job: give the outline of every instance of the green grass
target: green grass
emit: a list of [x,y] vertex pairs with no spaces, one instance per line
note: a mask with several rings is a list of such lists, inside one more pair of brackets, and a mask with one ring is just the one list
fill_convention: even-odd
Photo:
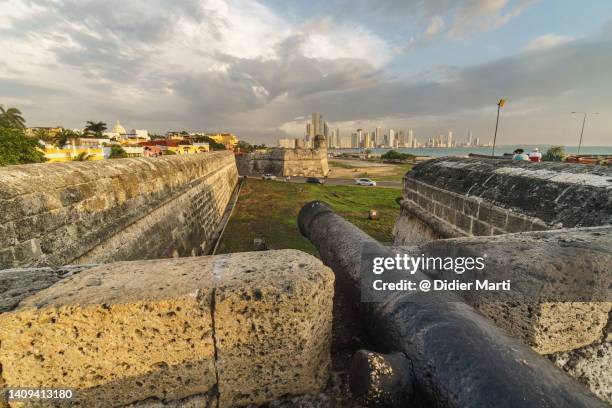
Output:
[[358,168],[358,166],[356,166],[342,162],[331,160],[330,159],[329,164],[330,166],[347,169],[351,169]]
[[[248,179],[243,186],[237,205],[220,242],[217,253],[252,251],[254,237],[263,237],[271,249],[295,248],[317,256],[316,248],[305,238],[301,236],[297,224],[297,216],[302,206],[307,202],[314,200],[325,201],[338,213],[376,239],[382,242],[391,241],[393,225],[399,213],[399,207],[395,200],[401,193],[400,189],[382,188],[369,188],[346,186],[315,185]],[[369,208],[378,210],[379,219],[374,221],[368,219]]]

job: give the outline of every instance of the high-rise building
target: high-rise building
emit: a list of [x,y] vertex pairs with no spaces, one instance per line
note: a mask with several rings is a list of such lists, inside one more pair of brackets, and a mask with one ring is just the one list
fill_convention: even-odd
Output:
[[384,135],[383,130],[381,127],[377,127],[375,130],[375,135],[374,142],[376,146],[376,147],[380,146],[384,144]]
[[312,113],[312,124],[311,128],[312,132],[312,136],[320,135],[324,135],[324,123],[322,114],[317,112],[313,112],[315,113]]
[[448,134],[446,147],[453,147],[453,132],[449,130]]
[[388,147],[395,147],[397,146],[396,135],[395,130],[393,129],[389,129]]
[[327,122],[324,122],[323,130],[323,134],[327,140],[328,136],[329,138],[329,127]]
[[466,144],[468,146],[472,146],[472,132],[470,131],[468,131],[467,139]]
[[407,147],[415,147],[414,144],[414,139],[413,130],[411,129],[408,130],[407,139]]
[[365,132],[364,136],[363,145],[364,148],[371,148],[372,146],[371,133],[369,132]]
[[360,147],[360,143],[359,134],[356,132],[351,134],[351,148],[358,148]]

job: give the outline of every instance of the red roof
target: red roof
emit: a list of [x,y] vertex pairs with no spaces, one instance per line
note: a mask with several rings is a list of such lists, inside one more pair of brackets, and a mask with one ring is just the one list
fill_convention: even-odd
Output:
[[161,146],[176,147],[180,145],[191,145],[191,141],[179,140],[153,140],[149,141],[141,142],[138,144],[141,146]]

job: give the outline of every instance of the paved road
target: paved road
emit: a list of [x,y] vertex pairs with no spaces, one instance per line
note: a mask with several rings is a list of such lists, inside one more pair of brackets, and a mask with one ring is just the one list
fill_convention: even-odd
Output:
[[[354,179],[327,178],[325,181],[325,185],[335,185],[356,186]],[[377,181],[377,187],[384,188],[402,188],[402,181]],[[306,178],[302,177],[292,177],[289,181],[293,183],[305,183]],[[279,177],[274,181],[281,182],[285,182],[284,178]],[[364,188],[373,188],[368,186],[361,186]]]
[[347,159],[329,158],[328,162],[335,162],[352,166],[357,168],[366,167],[391,167],[396,166],[393,164],[375,162],[371,162],[363,160],[353,159]]

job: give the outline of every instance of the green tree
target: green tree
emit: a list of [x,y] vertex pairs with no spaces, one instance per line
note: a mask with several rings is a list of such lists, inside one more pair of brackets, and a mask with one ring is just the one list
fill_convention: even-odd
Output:
[[109,159],[123,158],[127,158],[128,156],[127,152],[119,145],[115,144],[114,143],[111,147],[110,156],[109,154]]
[[75,132],[69,129],[64,129],[56,135],[53,141],[53,143],[57,146],[61,148],[65,145],[66,145],[69,139],[76,139],[78,136]]
[[86,126],[84,130],[84,137],[92,137],[101,138],[103,133],[103,132],[107,130],[107,125],[103,122],[99,122],[87,121]]
[[42,129],[37,129],[34,134],[34,136],[37,140],[41,140],[49,143],[53,142],[54,138],[51,133],[48,130],[40,128]]
[[252,145],[245,141],[239,141],[236,147],[240,149],[240,151],[247,153],[249,153],[253,151],[254,149]]
[[11,108],[6,109],[0,104],[0,121],[4,123],[7,126],[16,128],[21,129],[25,129],[25,121],[20,110],[14,107],[9,107]]
[[163,155],[176,155],[176,152],[168,149],[167,149],[162,152]]
[[393,150],[391,150],[381,155],[381,159],[384,160],[411,160],[415,158],[415,156],[411,154],[405,153],[401,153],[397,151]]
[[37,141],[25,136],[23,129],[20,129],[0,123],[0,166],[31,163],[38,163],[46,161],[44,154],[40,149]]
[[566,159],[567,155],[565,151],[563,146],[551,146],[543,156],[542,159],[544,161],[563,162]]

